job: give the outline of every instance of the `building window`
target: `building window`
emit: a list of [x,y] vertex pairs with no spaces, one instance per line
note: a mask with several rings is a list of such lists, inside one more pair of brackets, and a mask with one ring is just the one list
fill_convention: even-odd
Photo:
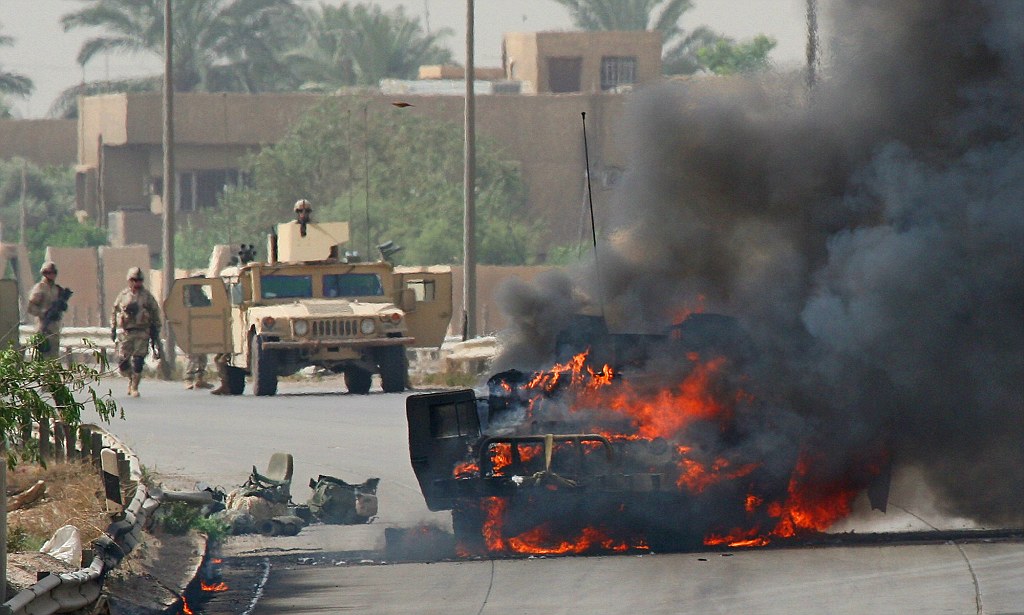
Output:
[[243,178],[237,169],[213,169],[181,172],[178,175],[178,190],[176,196],[179,211],[190,212],[205,208],[215,207],[220,197],[228,186],[238,186],[244,184]]
[[635,57],[603,57],[601,64],[601,87],[602,91],[612,90],[622,86],[636,84],[637,67],[637,61]]
[[581,78],[582,58],[578,57],[552,57],[547,59],[549,90],[553,93],[568,93],[580,91]]

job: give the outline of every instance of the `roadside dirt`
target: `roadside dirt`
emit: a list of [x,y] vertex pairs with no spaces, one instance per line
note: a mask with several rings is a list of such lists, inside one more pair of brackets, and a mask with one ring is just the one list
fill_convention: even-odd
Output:
[[[49,463],[46,468],[25,463],[8,474],[8,499],[42,481],[45,485],[45,496],[21,509],[12,511],[7,516],[9,533],[14,539],[8,558],[8,598],[37,581],[41,574],[71,572],[92,563],[91,545],[109,526],[112,520],[105,510],[105,501],[99,471],[88,462]],[[119,566],[110,572],[103,583],[110,613],[160,613],[180,603],[181,596],[194,577],[205,551],[205,537],[194,532],[181,536],[171,535],[154,528],[144,534],[144,541],[123,559]],[[78,529],[85,552],[82,561],[66,563],[37,550],[63,525],[72,525]]]

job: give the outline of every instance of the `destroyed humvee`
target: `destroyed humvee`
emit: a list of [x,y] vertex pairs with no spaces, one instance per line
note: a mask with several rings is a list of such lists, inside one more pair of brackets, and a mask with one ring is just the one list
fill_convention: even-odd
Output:
[[[610,335],[600,319],[583,318],[571,330],[585,333],[579,340],[569,333],[558,337],[558,353],[569,360],[546,371],[527,373],[511,370],[492,376],[483,395],[469,389],[409,396],[406,406],[411,463],[429,509],[452,511],[453,528],[462,554],[544,554],[693,549],[710,545],[756,545],[804,531],[806,500],[795,499],[791,491],[802,477],[804,459],[796,455],[766,463],[744,457],[733,444],[747,437],[737,418],[745,401],[708,370],[722,367],[721,359],[703,362],[697,356],[726,356],[737,367],[757,356],[754,347],[732,319],[712,313],[692,316],[663,335]],[[654,402],[636,405],[641,414],[660,411],[653,404],[706,405],[673,410],[673,418],[692,414],[678,431],[653,429],[660,421],[643,421],[623,408],[643,379],[621,376],[651,352],[669,352],[692,363],[690,375],[678,392],[660,391]],[[871,471],[863,471],[838,498],[844,502],[871,483]],[[588,352],[616,358],[601,369],[588,359]],[[884,509],[885,492],[873,491],[871,501]],[[711,397],[720,394],[725,401],[719,408]],[[592,346],[579,353],[584,337]],[[708,443],[717,443],[721,451],[710,451]],[[815,497],[822,490],[812,484]]]
[[[373,374],[379,374],[383,392],[399,392],[407,386],[406,347],[441,346],[452,313],[451,274],[450,266],[402,267],[393,265],[388,258],[398,249],[389,243],[380,246],[381,260],[367,263],[355,255],[341,255],[341,247],[348,239],[348,223],[293,222],[279,225],[268,243],[269,262],[244,261],[224,269],[217,278],[176,279],[163,306],[178,345],[187,353],[229,353],[232,358],[229,376],[250,373],[255,395],[275,395],[279,378],[311,365],[343,375],[349,393],[364,394],[369,391]],[[244,380],[238,377],[228,377],[232,394],[241,394]]]

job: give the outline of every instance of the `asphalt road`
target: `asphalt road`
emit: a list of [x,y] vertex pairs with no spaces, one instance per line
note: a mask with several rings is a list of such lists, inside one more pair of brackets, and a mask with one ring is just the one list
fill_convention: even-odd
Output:
[[[124,397],[122,380],[109,381],[127,416],[109,425],[169,487],[191,487],[198,480],[228,489],[244,482],[254,464],[262,470],[274,451],[291,452],[295,461],[293,500],[301,503],[309,496],[308,479],[325,473],[353,483],[380,476],[380,517],[366,526],[311,526],[292,538],[252,536],[232,538],[226,546],[226,574],[245,581],[203,606],[201,613],[314,614],[338,612],[472,614],[495,613],[916,613],[997,614],[1024,613],[1024,542],[1018,538],[952,539],[945,535],[926,541],[700,553],[399,563],[388,562],[384,553],[384,528],[408,528],[425,524],[450,529],[448,513],[432,513],[425,507],[408,460],[403,394],[346,395],[339,380],[316,383],[282,382],[278,397],[219,397],[183,389],[181,384],[144,380],[138,400]],[[938,517],[924,501],[900,501],[885,515],[867,510],[865,503],[839,530],[863,532],[970,528],[970,521]],[[252,589],[268,569],[267,582],[257,602],[252,602]]]

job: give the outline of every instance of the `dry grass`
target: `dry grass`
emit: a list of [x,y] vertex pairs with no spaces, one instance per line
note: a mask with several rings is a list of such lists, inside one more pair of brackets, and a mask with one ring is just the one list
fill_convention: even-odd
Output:
[[45,481],[46,491],[44,497],[22,509],[10,512],[7,519],[9,529],[13,531],[18,528],[27,535],[26,548],[36,549],[52,536],[55,531],[65,525],[72,525],[79,529],[83,545],[87,545],[100,536],[110,524],[111,518],[105,511],[104,498],[99,470],[90,464],[79,462],[58,463],[50,462],[45,469],[37,465],[22,464],[8,474],[8,495],[16,494],[41,480]]

